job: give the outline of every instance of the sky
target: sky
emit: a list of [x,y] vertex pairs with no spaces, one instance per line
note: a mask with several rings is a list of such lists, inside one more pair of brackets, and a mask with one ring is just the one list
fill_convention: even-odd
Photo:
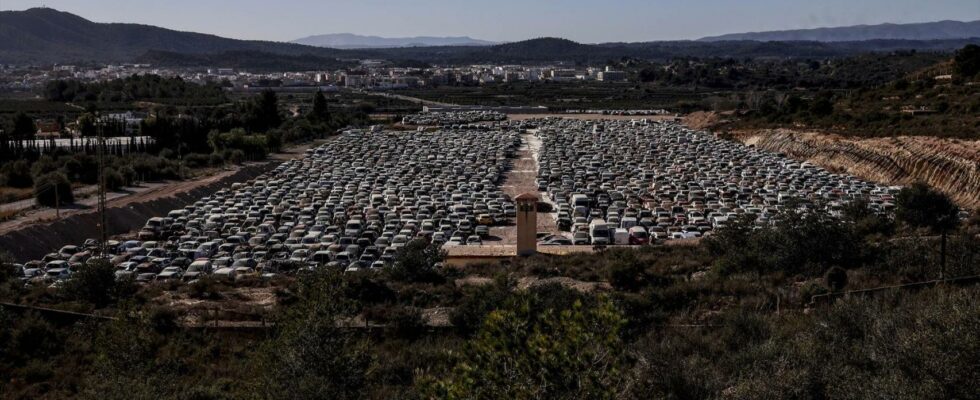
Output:
[[561,37],[585,43],[690,39],[728,33],[886,23],[928,22],[948,19],[963,21],[980,20],[980,0],[604,0],[236,0],[0,0],[0,10],[19,10],[43,6],[73,13],[93,21],[142,23],[180,30],[214,34],[230,38],[288,41],[315,34],[351,33],[389,37],[420,36],[464,36],[493,41],[515,41],[540,37]]

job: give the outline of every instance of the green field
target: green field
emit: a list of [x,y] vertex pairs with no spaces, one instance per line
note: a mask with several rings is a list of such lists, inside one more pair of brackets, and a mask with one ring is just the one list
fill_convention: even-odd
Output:
[[588,82],[518,82],[514,83],[498,83],[479,86],[446,86],[430,89],[421,89],[397,92],[401,94],[441,102],[465,105],[509,106],[545,106],[555,110],[578,109],[674,109],[683,108],[714,96],[727,95],[727,92],[697,90],[691,87],[666,87],[647,84]]

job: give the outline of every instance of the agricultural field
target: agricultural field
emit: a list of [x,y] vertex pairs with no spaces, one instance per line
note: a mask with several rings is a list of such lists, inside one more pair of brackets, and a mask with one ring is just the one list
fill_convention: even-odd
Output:
[[432,89],[406,90],[398,93],[442,103],[494,106],[545,106],[552,110],[581,109],[682,109],[701,102],[705,98],[725,95],[714,91],[696,90],[689,88],[672,88],[622,83],[582,82],[517,82],[487,84],[480,86],[445,86]]

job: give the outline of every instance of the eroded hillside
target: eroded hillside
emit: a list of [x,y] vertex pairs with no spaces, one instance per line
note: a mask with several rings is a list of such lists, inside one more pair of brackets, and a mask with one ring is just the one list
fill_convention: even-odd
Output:
[[783,153],[796,159],[808,161],[834,171],[846,172],[870,180],[889,184],[904,185],[917,181],[923,181],[949,195],[963,207],[974,209],[980,208],[980,140],[944,139],[924,136],[859,139],[815,132],[802,132],[784,129],[768,130],[742,130],[733,132],[733,136],[744,143],[770,151]]

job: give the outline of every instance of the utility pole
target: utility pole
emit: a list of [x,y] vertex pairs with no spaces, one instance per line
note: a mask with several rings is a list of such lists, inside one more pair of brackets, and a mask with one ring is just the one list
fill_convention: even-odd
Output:
[[183,169],[182,150],[182,140],[181,129],[176,129],[177,141],[176,145],[177,147],[178,169],[178,176],[180,180],[184,179]]
[[105,147],[103,123],[97,124],[97,148],[98,170],[99,181],[98,196],[98,209],[100,217],[100,222],[99,226],[100,232],[100,256],[106,256],[107,231],[106,226],[107,222],[106,213],[106,186],[104,166],[104,145]]

